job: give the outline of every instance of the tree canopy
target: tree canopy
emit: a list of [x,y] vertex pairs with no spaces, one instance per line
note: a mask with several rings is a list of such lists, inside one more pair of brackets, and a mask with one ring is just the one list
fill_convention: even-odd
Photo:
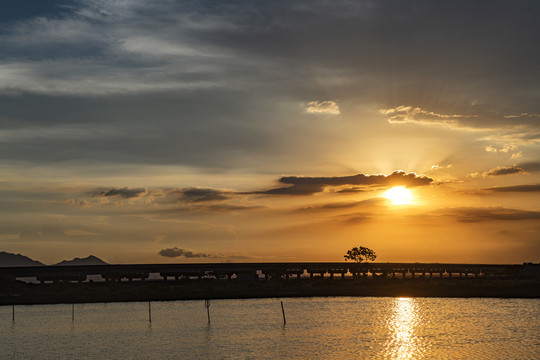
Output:
[[347,251],[346,255],[344,255],[345,261],[351,260],[352,261],[356,261],[354,262],[360,263],[364,261],[374,261],[377,256],[374,251],[368,248],[360,246],[361,247],[355,247]]

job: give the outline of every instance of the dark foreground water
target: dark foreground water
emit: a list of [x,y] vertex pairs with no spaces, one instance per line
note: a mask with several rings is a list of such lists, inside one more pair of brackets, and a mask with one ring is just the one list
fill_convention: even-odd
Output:
[[207,314],[203,301],[151,302],[152,322],[149,322],[148,303],[121,303],[75,304],[75,320],[72,321],[72,305],[49,305],[15,306],[15,322],[12,322],[12,306],[0,306],[0,358],[5,359],[540,359],[540,299],[374,298],[299,298],[283,299],[287,322],[284,326],[279,299],[229,300],[212,300],[210,308],[211,324],[207,324]]

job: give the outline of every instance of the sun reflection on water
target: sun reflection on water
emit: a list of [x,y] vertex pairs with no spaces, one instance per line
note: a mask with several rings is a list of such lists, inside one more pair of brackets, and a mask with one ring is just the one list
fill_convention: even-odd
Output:
[[385,351],[387,356],[393,359],[416,359],[420,357],[422,351],[416,331],[419,324],[419,318],[417,306],[415,300],[411,298],[395,298],[392,308],[392,314],[388,321],[388,326],[390,333],[390,337],[387,343]]

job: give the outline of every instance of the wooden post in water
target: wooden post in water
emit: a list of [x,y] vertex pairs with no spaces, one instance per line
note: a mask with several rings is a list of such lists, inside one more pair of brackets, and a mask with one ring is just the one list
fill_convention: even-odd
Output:
[[72,322],[74,322],[74,304],[72,304]]
[[205,301],[205,306],[207,310],[208,325],[209,324],[211,323],[210,318],[209,307],[210,309],[210,301],[211,300],[207,299]]
[[286,325],[286,319],[284,310],[283,301],[281,301],[281,305],[283,318],[284,325]]
[[151,303],[149,300],[148,304],[148,308],[149,322],[150,323],[152,322],[151,311]]

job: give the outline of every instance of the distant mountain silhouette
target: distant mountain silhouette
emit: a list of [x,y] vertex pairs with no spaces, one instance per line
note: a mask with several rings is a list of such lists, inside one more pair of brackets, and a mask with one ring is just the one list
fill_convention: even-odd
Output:
[[107,263],[95,256],[91,255],[85,258],[79,258],[77,257],[72,260],[64,260],[54,265],[104,265],[108,265],[108,263]]
[[18,254],[9,253],[2,251],[0,254],[0,267],[7,267],[40,266],[44,266],[44,264],[38,261],[32,259],[24,255]]

